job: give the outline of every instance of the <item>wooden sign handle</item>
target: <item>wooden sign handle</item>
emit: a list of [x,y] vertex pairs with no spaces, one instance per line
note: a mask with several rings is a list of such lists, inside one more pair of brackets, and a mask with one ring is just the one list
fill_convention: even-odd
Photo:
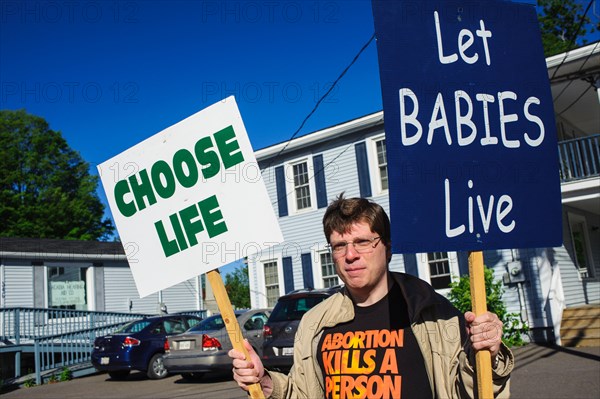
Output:
[[[207,277],[211,285],[221,315],[225,323],[228,334],[234,349],[244,353],[246,359],[250,361],[249,353],[243,344],[243,340],[244,338],[227,293],[221,276],[218,270],[212,270],[207,273]],[[249,385],[249,391],[251,399],[265,399],[264,394],[259,383]]]
[[[472,311],[478,316],[487,312],[485,279],[484,276],[484,270],[483,253],[480,251],[473,251],[469,253],[469,265],[470,283],[472,307]],[[493,399],[492,371],[490,351],[485,350],[481,350],[476,353],[476,361],[478,396],[479,399]]]

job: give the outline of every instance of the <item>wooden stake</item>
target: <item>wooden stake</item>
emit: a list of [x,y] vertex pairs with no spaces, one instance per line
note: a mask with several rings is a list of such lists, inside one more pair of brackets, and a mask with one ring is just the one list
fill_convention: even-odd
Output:
[[[221,276],[218,270],[212,270],[207,273],[207,277],[210,283],[221,315],[225,323],[228,334],[233,346],[233,348],[244,353],[246,359],[250,360],[248,352],[243,344],[243,340],[244,338],[227,293]],[[249,385],[249,391],[251,399],[265,399],[264,394],[259,383]]]
[[[473,251],[469,253],[469,265],[470,283],[472,307],[472,311],[478,316],[487,312],[485,279],[484,276],[484,270],[483,253],[480,251]],[[478,394],[478,399],[493,399],[492,371],[490,351],[485,350],[481,350],[476,353],[476,371]]]

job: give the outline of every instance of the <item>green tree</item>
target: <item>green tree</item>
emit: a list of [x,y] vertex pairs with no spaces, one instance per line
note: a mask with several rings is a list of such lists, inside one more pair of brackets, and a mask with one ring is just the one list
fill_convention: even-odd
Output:
[[[547,57],[564,52],[576,47],[586,44],[585,35],[593,32],[600,27],[592,24],[588,13],[584,18],[585,10],[582,4],[574,0],[539,0],[538,16],[545,55]],[[586,0],[586,9],[588,3]]]
[[[494,281],[493,271],[486,267],[484,270],[484,276],[486,291],[486,303],[488,311],[496,314],[503,323],[503,341],[507,346],[523,345],[524,342],[522,336],[528,332],[528,328],[527,324],[523,323],[517,313],[508,313],[507,309],[502,299],[504,291],[502,281]],[[461,277],[458,281],[451,283],[451,289],[448,295],[448,299],[457,309],[463,313],[472,310],[470,286],[470,279],[469,274]]]
[[250,308],[250,294],[248,272],[248,265],[244,265],[237,268],[232,272],[227,274],[225,277],[225,287],[231,302],[234,307],[239,308]]
[[104,218],[104,207],[96,192],[99,178],[89,174],[89,166],[76,151],[70,148],[61,133],[50,129],[48,124],[43,118],[29,114],[23,110],[16,111],[2,110],[0,114],[0,220],[0,236],[9,237],[49,238],[90,240],[107,239],[114,229],[111,219]]

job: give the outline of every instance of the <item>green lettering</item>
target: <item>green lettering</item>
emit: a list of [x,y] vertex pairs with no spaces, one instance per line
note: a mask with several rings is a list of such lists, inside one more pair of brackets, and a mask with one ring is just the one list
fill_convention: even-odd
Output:
[[188,247],[177,213],[176,213],[169,216],[178,243],[181,251],[182,251],[188,248]]
[[125,202],[124,198],[125,194],[130,193],[130,188],[126,180],[122,180],[117,182],[114,188],[114,194],[116,203],[119,210],[123,216],[128,217],[132,216],[137,212],[135,205],[133,201]]
[[220,169],[220,165],[219,158],[216,152],[212,150],[208,151],[208,149],[213,147],[212,139],[209,137],[203,137],[196,143],[194,149],[196,157],[199,163],[203,166],[202,170],[202,174],[205,179],[208,179],[214,176],[218,173]]
[[144,201],[144,197],[147,197],[149,207],[157,202],[146,168],[139,172],[139,176],[142,181],[138,183],[135,175],[130,176],[129,179],[130,185],[132,189],[138,209],[141,210],[145,209],[146,205]]
[[228,127],[219,131],[214,134],[216,144],[223,162],[225,169],[229,169],[231,167],[244,161],[243,154],[240,149],[239,144],[236,138],[235,132],[232,126],[228,126]]
[[[181,149],[174,154],[173,159],[173,166],[175,175],[182,186],[188,188],[193,187],[197,183],[198,179],[198,169],[195,160],[193,156],[189,151],[185,149]],[[183,164],[187,164],[188,174],[187,176],[183,168]]]
[[[155,190],[159,196],[165,199],[170,198],[174,193],[176,188],[174,175],[166,161],[160,160],[152,165],[151,174],[151,178]],[[161,175],[164,176],[165,185],[163,185],[163,180],[161,179]]]
[[195,203],[179,212],[182,221],[183,227],[186,233],[190,246],[198,245],[198,241],[196,235],[204,230],[201,218],[196,221],[192,222],[192,218],[193,219],[199,216],[199,212]]
[[213,195],[198,203],[208,234],[210,238],[221,234],[228,231],[226,224],[223,218],[222,212],[220,210],[218,201],[215,195]]
[[176,240],[169,240],[167,237],[162,221],[159,220],[154,224],[160,240],[165,256],[168,257],[175,254],[179,252],[179,249]]

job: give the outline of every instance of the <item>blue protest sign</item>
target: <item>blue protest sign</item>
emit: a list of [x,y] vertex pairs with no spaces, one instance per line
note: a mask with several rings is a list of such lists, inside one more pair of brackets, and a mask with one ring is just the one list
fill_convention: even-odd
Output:
[[387,149],[393,252],[422,252],[559,246],[562,242],[561,209],[557,140],[552,100],[534,6],[503,1],[374,1],[373,5],[382,89]]

